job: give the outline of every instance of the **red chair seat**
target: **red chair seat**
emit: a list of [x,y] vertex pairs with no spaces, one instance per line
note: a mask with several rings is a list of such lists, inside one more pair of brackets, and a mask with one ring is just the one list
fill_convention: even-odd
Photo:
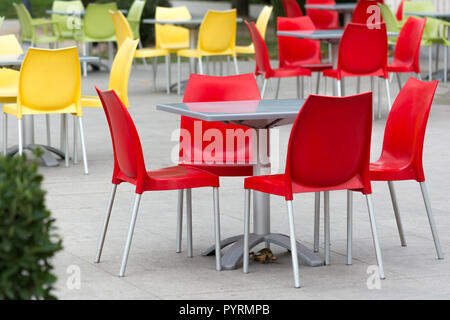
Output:
[[[376,71],[371,73],[357,74],[352,73],[341,70],[341,77],[352,77],[365,76],[367,77],[378,76],[382,77],[387,78],[387,74],[388,73],[384,74],[383,70],[378,70]],[[336,69],[328,69],[323,71],[324,76],[333,78],[338,79],[338,73]]]
[[192,167],[207,171],[218,176],[228,176],[228,177],[232,176],[236,177],[237,176],[253,176],[253,164],[230,164],[212,165],[208,164],[202,165],[181,164],[179,165]]
[[271,74],[270,77],[277,78],[289,77],[306,76],[311,76],[311,71],[307,69],[303,68],[295,67],[280,67],[282,68],[273,69]]
[[321,64],[304,64],[300,66],[311,71],[312,72],[320,72],[328,69],[332,69],[333,67],[334,66],[330,63],[325,63]]
[[387,66],[387,69],[390,74],[392,72],[397,73],[397,72],[404,73],[411,72],[411,73],[415,72],[415,70],[412,64],[408,62],[398,61],[392,61],[394,62]]
[[385,181],[406,180],[415,179],[416,175],[410,161],[407,159],[397,159],[393,157],[384,157],[370,164],[370,177],[372,181]]

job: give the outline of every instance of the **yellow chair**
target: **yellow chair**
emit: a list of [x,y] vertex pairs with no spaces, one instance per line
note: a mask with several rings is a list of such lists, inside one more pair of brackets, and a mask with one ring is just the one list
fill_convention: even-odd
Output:
[[181,57],[194,58],[198,59],[199,64],[199,73],[203,75],[202,56],[224,56],[233,57],[236,74],[239,74],[238,64],[237,64],[235,43],[236,33],[236,9],[231,10],[223,11],[217,11],[209,10],[205,16],[200,27],[197,45],[197,49],[185,49],[177,51],[178,59],[178,92],[180,92],[181,83],[180,79],[181,67]]
[[[258,30],[264,39],[268,23],[269,23],[270,18],[273,8],[272,6],[264,6],[264,7],[261,11],[256,22],[256,26]],[[239,54],[255,54],[254,46],[252,42],[250,45],[246,46],[236,46],[236,53]]]
[[[190,39],[189,35],[189,31],[187,28],[166,24],[168,25],[155,24],[155,33],[156,47],[159,48],[165,49],[172,53],[181,49],[185,49],[189,48],[189,43]],[[167,21],[174,20],[191,20],[192,18],[188,9],[184,5],[179,7],[156,7],[155,14],[155,20]]]
[[[67,135],[68,121],[67,114],[72,114],[78,118],[78,122],[80,129],[85,174],[88,174],[88,168],[83,127],[82,119],[81,96],[81,73],[77,47],[52,50],[45,49],[29,48],[21,68],[19,80],[17,103],[4,105],[3,110],[4,128],[6,128],[7,122],[7,115],[15,116],[18,120],[19,150],[19,154],[23,154],[23,144],[22,119],[23,115],[52,114],[63,114],[66,128],[65,141],[65,164],[69,167],[68,133]],[[6,136],[3,136],[4,146],[7,144]]]
[[[120,48],[127,38],[134,39],[133,33],[130,27],[128,22],[121,12],[119,11],[114,12],[110,11],[110,14],[112,18],[115,28],[118,47]],[[143,59],[148,58],[154,58],[156,62],[157,57],[162,56],[166,56],[166,63],[168,66],[169,60],[169,54],[168,50],[160,48],[143,48],[141,49],[136,49],[135,52],[134,57]],[[156,73],[156,64],[155,62],[153,71],[154,75],[154,88],[156,87],[155,83]],[[167,93],[170,93],[170,80],[167,76]]]

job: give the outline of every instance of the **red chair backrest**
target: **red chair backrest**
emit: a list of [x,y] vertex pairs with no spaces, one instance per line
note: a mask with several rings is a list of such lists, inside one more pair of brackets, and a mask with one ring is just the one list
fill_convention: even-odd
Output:
[[400,4],[398,5],[396,13],[396,17],[398,21],[402,21],[403,19],[403,5],[405,1],[411,1],[409,0],[401,0]]
[[387,70],[387,59],[388,47],[386,26],[384,22],[372,29],[368,26],[364,24],[349,23],[346,27],[343,34],[339,47],[338,64],[337,63],[338,79],[344,71],[349,74],[361,75],[366,74],[375,74],[382,75],[386,78],[388,77]]
[[[181,116],[181,130],[186,130],[190,133],[191,139],[191,154],[186,154],[180,147],[180,155],[179,162],[185,164],[229,164],[230,152],[233,152],[234,164],[250,164],[252,160],[252,134],[247,135],[243,144],[235,141],[233,149],[226,145],[227,130],[243,130],[245,133],[250,128],[232,124],[225,124],[221,122],[212,122],[197,120],[189,117]],[[260,100],[261,98],[254,74],[245,74],[221,77],[205,75],[191,74],[185,91],[183,103],[194,102],[232,101],[243,100]],[[211,159],[205,159],[209,153],[204,153],[205,148],[213,141],[203,141],[204,133],[209,130],[219,131],[223,138],[223,150],[215,150],[214,159],[220,159],[221,163],[212,163]],[[195,135],[201,134],[202,142],[201,144],[195,142]]]
[[[279,62],[279,67],[284,67],[301,62],[301,64],[320,64],[321,62],[320,42],[315,40],[305,39],[300,39],[284,36],[278,36]],[[310,17],[306,16],[302,17],[292,18],[277,17],[277,31],[303,30],[314,30],[316,29]]]
[[113,178],[113,183],[115,183],[115,179],[120,173],[131,179],[137,179],[136,189],[138,193],[142,193],[143,183],[146,176],[146,169],[140,139],[133,121],[128,111],[114,90],[106,91],[102,91],[96,87],[97,92],[99,96],[103,106],[110,130],[114,153],[114,162],[115,162]]
[[380,20],[381,21],[382,19],[380,10],[377,4],[380,3],[384,4],[384,0],[359,0],[356,5],[355,9],[352,16],[352,22],[354,23],[367,24],[369,21],[370,23],[369,19],[374,13],[369,7],[373,6],[375,7],[371,7],[378,12]]
[[310,95],[298,115],[291,132],[288,148],[286,168],[286,174],[292,182],[312,187],[325,188],[344,184],[355,178],[359,178],[361,182],[361,191],[366,194],[371,192],[369,173],[370,147],[372,124],[372,92],[345,97],[335,97]]
[[401,158],[412,164],[416,174],[416,178],[419,182],[425,180],[422,163],[422,158],[424,138],[429,114],[438,83],[438,81],[426,82],[421,81],[414,78],[410,78],[403,87],[393,104],[386,123],[382,153],[386,153],[396,158]]
[[282,4],[285,12],[285,16],[288,17],[298,17],[303,16],[303,13],[297,1],[298,0],[282,0]]
[[250,22],[244,21],[249,31],[255,50],[255,63],[256,61],[255,75],[259,75],[264,74],[265,78],[269,78],[271,74],[272,70],[271,66],[268,52],[266,44],[262,36],[256,26],[254,22]]
[[404,25],[401,30],[395,47],[394,61],[398,60],[405,64],[413,66],[415,73],[420,73],[420,68],[419,59],[421,42],[426,22],[426,18],[420,18],[409,17]]
[[[337,11],[326,10],[310,9],[306,9],[306,15],[310,17],[314,24],[317,29],[335,29],[339,28],[339,16]],[[335,0],[306,0],[306,4],[320,4],[335,5]]]

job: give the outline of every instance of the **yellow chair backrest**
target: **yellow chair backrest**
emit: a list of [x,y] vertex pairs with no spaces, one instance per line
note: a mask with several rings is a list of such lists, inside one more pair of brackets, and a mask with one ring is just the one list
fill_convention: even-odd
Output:
[[109,11],[110,14],[112,18],[115,30],[117,41],[117,42],[119,49],[124,42],[127,38],[129,38],[134,39],[134,36],[130,26],[127,20],[124,16],[120,11]]
[[132,38],[126,38],[122,44],[119,48],[113,62],[111,69],[108,90],[115,90],[115,91],[121,99],[124,104],[127,108],[129,107],[128,96],[127,92],[128,88],[128,81],[132,63],[139,40],[132,40]]
[[0,36],[0,54],[3,55],[19,55],[23,54],[23,50],[19,42],[14,34],[10,34],[6,35]]
[[[185,28],[177,26],[171,25],[164,25],[156,24],[155,28],[156,48],[164,48],[168,49],[176,47],[183,44],[189,44],[189,30]],[[186,6],[172,7],[161,7],[157,6],[155,12],[155,20],[188,20],[192,19],[191,15],[189,11]]]
[[236,9],[224,11],[217,11],[209,10],[205,16],[200,27],[198,43],[198,49],[205,53],[218,54],[229,49],[234,55],[235,51],[236,23],[236,15],[237,17]]
[[24,107],[33,113],[75,113],[80,117],[82,112],[80,103],[81,89],[81,72],[78,52],[76,47],[52,50],[36,48],[29,48],[21,68],[19,80],[19,86],[17,104],[18,110],[17,117],[21,119]]
[[256,22],[256,26],[258,30],[264,39],[268,23],[269,23],[270,18],[273,8],[272,6],[264,6],[260,13]]

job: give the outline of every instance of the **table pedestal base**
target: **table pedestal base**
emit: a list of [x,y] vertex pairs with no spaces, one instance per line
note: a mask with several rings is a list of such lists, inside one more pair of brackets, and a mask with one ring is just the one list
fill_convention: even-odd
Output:
[[[58,166],[59,166],[59,161],[55,158],[53,154],[58,155],[61,159],[65,160],[65,154],[61,151],[60,150],[50,146],[35,144],[30,144],[23,147],[24,150],[34,151],[35,149],[39,149],[43,152],[42,153],[40,157],[44,164],[49,167]],[[7,154],[11,156],[12,156],[17,153],[18,153],[19,149],[18,146],[14,146],[7,149]]]
[[[243,247],[244,239],[243,235],[226,238],[225,240],[221,241],[221,249],[231,244],[233,244],[222,257],[222,268],[225,270],[231,270],[235,269],[242,263],[243,255]],[[250,249],[263,242],[275,244],[290,251],[290,237],[282,234],[275,234],[259,235],[252,233],[249,236],[249,249]],[[309,266],[315,267],[324,265],[324,261],[305,246],[297,242],[297,247],[298,257]],[[215,254],[215,246],[213,245],[201,254],[207,256]]]

